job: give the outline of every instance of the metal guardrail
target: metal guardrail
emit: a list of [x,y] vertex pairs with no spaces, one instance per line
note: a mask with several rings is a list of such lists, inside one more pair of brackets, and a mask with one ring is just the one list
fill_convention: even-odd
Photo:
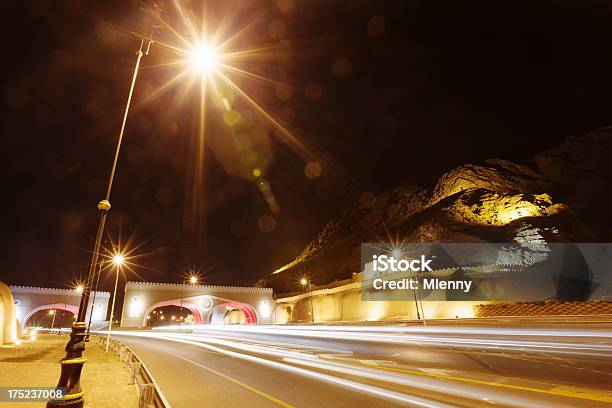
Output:
[[[170,408],[169,404],[160,391],[152,376],[145,366],[131,349],[124,344],[116,340],[111,340],[109,344],[109,350],[117,354],[120,359],[130,371],[130,384],[137,385],[139,392],[138,408]],[[96,343],[105,348],[106,337],[92,334],[89,340]]]

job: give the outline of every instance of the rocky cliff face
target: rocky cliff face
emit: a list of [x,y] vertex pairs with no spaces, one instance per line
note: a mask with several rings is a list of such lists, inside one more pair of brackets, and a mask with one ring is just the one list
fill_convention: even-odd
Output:
[[373,197],[356,208],[348,210],[338,219],[329,222],[317,236],[285,270],[292,268],[324,254],[335,247],[343,245],[358,245],[362,242],[397,240],[412,242],[517,242],[536,239],[548,242],[603,242],[612,239],[612,212],[609,208],[612,195],[612,127],[600,129],[582,137],[571,137],[556,148],[540,153],[527,163],[520,164],[498,159],[489,160],[482,164],[468,164],[460,166],[442,175],[436,185],[429,189],[414,186],[398,188],[392,192]]

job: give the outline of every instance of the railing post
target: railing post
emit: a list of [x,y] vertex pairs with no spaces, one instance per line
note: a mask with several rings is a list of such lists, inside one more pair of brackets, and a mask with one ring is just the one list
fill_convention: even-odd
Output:
[[138,378],[140,371],[142,367],[142,363],[138,361],[135,361],[132,366],[132,373],[131,380],[130,384],[137,384],[138,382]]
[[149,408],[153,404],[155,389],[154,384],[142,384],[140,387],[139,405],[137,406],[140,408]]

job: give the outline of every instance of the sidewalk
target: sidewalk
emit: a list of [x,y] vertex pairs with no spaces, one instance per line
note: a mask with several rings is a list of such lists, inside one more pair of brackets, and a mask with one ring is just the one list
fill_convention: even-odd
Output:
[[[64,348],[68,339],[68,335],[39,334],[34,342],[24,341],[17,347],[0,347],[0,387],[54,387],[59,379],[60,369],[58,362],[65,354]],[[128,384],[129,380],[129,372],[114,353],[105,353],[98,344],[87,343],[87,348],[84,355],[87,359],[81,378],[81,386],[85,393],[85,407],[92,408],[134,408],[138,406],[138,392],[136,386]],[[44,403],[0,403],[0,407],[13,407],[20,408],[43,407]]]

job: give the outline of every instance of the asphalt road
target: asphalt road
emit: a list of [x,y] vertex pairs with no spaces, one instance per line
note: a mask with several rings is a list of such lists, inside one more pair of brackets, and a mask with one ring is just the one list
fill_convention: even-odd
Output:
[[543,326],[518,327],[442,325],[424,327],[412,326],[220,326],[199,328],[190,333],[167,330],[116,333],[115,337],[128,345],[144,362],[172,407],[249,407],[388,407],[403,406],[438,407],[612,407],[612,329],[608,328]]

